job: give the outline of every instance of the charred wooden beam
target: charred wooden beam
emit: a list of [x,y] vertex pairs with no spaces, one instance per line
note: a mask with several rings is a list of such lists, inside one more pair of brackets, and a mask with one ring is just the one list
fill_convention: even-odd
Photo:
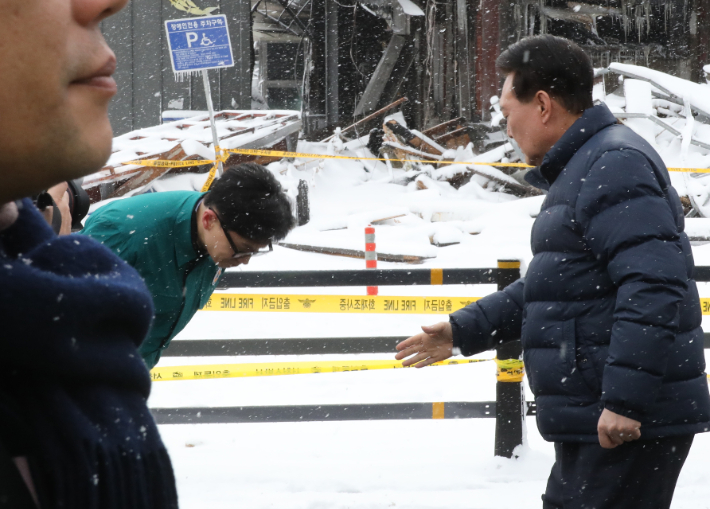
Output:
[[[395,159],[402,160],[406,159],[421,160],[430,160],[434,163],[442,160],[441,156],[425,152],[391,141],[384,141],[382,145],[381,152],[390,156],[389,150],[393,154]],[[394,164],[398,161],[392,161],[393,167],[401,167],[401,162]]]
[[470,48],[468,4],[467,0],[456,0],[456,36],[454,40],[456,48],[455,54],[457,66],[456,73],[458,108],[458,113],[462,116],[471,117],[472,110],[473,106],[472,101],[472,89],[471,85],[475,83],[474,77],[473,62],[470,53]]
[[496,0],[481,0],[477,16],[476,30],[477,36],[476,44],[477,48],[476,69],[476,80],[478,85],[476,89],[476,100],[477,112],[483,120],[490,120],[490,114],[489,109],[491,96],[498,95],[501,79],[496,68],[495,62],[500,52],[500,2]]
[[[357,130],[359,126],[364,129],[366,124],[377,119],[389,111],[407,102],[409,98],[403,97],[396,101],[358,121],[348,126],[341,130],[341,134],[344,134],[353,130]],[[336,135],[331,135],[321,141],[322,142],[326,142],[333,138]]]
[[[364,259],[366,255],[364,251],[340,248],[307,245],[301,244],[286,243],[280,242],[279,246],[301,251],[340,256]],[[392,262],[401,262],[413,264],[423,263],[427,259],[432,258],[422,256],[384,253],[378,252],[378,260]]]
[[427,129],[421,132],[425,135],[436,139],[436,138],[445,134],[452,130],[458,129],[462,127],[466,122],[466,117],[460,117],[442,123]]
[[399,61],[402,60],[400,67],[409,67],[405,60],[411,60],[410,52],[406,51],[406,47],[410,45],[412,38],[407,36],[394,34],[370,80],[362,97],[355,109],[355,116],[366,115],[376,110],[381,103],[388,82],[392,77],[394,71]]
[[308,53],[306,65],[307,72],[304,93],[304,103],[303,107],[304,113],[304,132],[308,139],[313,139],[320,132],[325,132],[327,127],[326,112],[326,97],[327,93],[326,72],[326,58],[327,50],[325,42],[326,20],[326,0],[312,0],[312,12],[310,21],[311,35],[308,40]]
[[448,149],[454,149],[457,147],[466,147],[472,140],[470,134],[470,129],[467,127],[462,127],[436,138],[436,142]]
[[467,167],[467,169],[470,174],[482,176],[500,185],[504,186],[509,193],[519,197],[525,197],[538,196],[544,193],[540,190],[531,186],[526,186],[508,181],[488,174],[472,167]]
[[442,152],[437,148],[408,129],[400,124],[395,120],[389,120],[384,126],[386,137],[393,141],[392,137],[394,136],[400,141],[414,148],[427,154],[431,154],[437,156],[441,156]]

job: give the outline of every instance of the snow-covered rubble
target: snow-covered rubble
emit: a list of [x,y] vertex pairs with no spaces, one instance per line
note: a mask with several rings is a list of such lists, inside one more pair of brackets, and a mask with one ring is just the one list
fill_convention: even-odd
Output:
[[[112,153],[106,166],[97,172],[84,178],[83,185],[93,203],[108,199],[154,190],[151,184],[168,175],[185,172],[206,172],[210,167],[209,161],[215,160],[214,139],[208,114],[201,113],[196,116],[126,133],[114,139]],[[300,113],[295,111],[235,111],[219,111],[215,116],[216,131],[221,149],[249,148],[274,148],[286,138],[297,134],[301,127]],[[198,171],[197,167],[187,168],[156,168],[140,164],[126,164],[131,162],[145,160],[165,160],[174,161],[205,160]]]

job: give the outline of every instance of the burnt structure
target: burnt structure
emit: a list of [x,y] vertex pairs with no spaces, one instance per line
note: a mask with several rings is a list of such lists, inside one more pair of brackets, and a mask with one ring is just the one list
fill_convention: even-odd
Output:
[[421,130],[459,116],[475,122],[489,119],[490,97],[499,93],[502,78],[495,69],[495,59],[507,46],[525,36],[548,33],[569,38],[581,45],[592,57],[595,67],[605,67],[614,61],[648,66],[683,78],[698,81],[702,78],[702,66],[710,62],[710,0],[600,0],[594,1],[540,0],[372,0],[363,3],[352,0],[252,0],[255,33],[264,30],[260,37],[266,46],[280,43],[280,38],[289,38],[292,44],[289,61],[291,86],[298,90],[306,136],[311,139],[322,139],[337,126],[344,127],[401,97],[409,98],[402,110],[409,124]]
[[[247,2],[228,0],[194,0],[197,11],[227,14],[236,66],[232,68],[210,72],[215,109],[302,109],[304,132],[309,139],[322,139],[338,126],[344,127],[401,97],[409,98],[402,110],[410,126],[421,130],[460,116],[475,122],[489,119],[490,97],[499,94],[501,79],[495,68],[495,59],[507,46],[525,36],[546,33],[568,37],[584,47],[592,57],[595,67],[606,67],[613,61],[643,65],[698,82],[702,79],[702,66],[710,62],[710,0],[425,0],[251,0]],[[133,0],[123,11],[102,24],[102,30],[117,55],[119,93],[109,110],[117,134],[157,124],[167,110],[205,110],[206,105],[200,77],[176,83],[170,66],[163,21],[200,15],[184,10],[185,1],[173,0]],[[368,124],[352,131],[360,135],[367,132]]]

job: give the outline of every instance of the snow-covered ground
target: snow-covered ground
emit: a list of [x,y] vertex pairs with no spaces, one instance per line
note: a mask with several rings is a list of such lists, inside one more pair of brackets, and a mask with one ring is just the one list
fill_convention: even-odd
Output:
[[[391,508],[538,508],[554,455],[553,448],[540,437],[533,418],[527,418],[527,443],[516,461],[493,457],[494,419],[426,420],[229,424],[165,425],[160,428],[174,461],[182,508]],[[491,401],[495,399],[495,367],[491,362],[468,365],[433,368],[251,378],[154,383],[150,404],[154,407],[323,404],[458,401]],[[403,335],[416,332],[418,325],[434,321],[432,315],[370,316],[323,314],[200,313],[180,336],[184,338],[280,337],[388,334]],[[705,466],[710,448],[710,434],[698,436],[679,483],[674,509],[710,507],[710,474]],[[346,355],[215,358],[165,358],[160,365],[233,362],[251,362],[355,358],[379,359],[388,355]],[[481,287],[464,289],[479,295]]]
[[[169,448],[177,476],[181,508],[375,509],[398,508],[416,509],[465,508],[538,509],[554,457],[554,448],[539,437],[533,419],[528,418],[528,444],[516,460],[493,457],[494,419],[244,424],[222,424],[161,426],[161,433]],[[698,435],[679,480],[673,505],[673,509],[701,509],[710,507],[710,481],[707,469],[707,453],[710,449],[710,434]]]
[[[241,424],[161,425],[161,431],[174,460],[182,508],[364,508],[538,508],[553,459],[553,447],[541,439],[532,417],[527,419],[527,443],[516,461],[493,457],[494,419],[371,421]],[[490,363],[435,368],[154,383],[150,403],[152,407],[326,404],[459,401],[491,401],[495,399],[495,366]],[[419,325],[437,322],[439,317],[428,315],[381,315],[215,312],[201,311],[177,339],[210,339],[302,337],[402,336],[417,333]],[[493,267],[498,258],[521,258],[525,267],[531,255],[528,246],[531,204],[539,204],[539,197],[511,203],[517,211],[496,213],[496,203],[480,214],[491,218],[480,234],[463,236],[459,245],[434,249],[437,256],[419,267]],[[704,465],[710,449],[710,434],[698,436],[679,483],[674,509],[710,507],[710,475]],[[363,268],[362,260],[293,251],[276,246],[274,254],[254,260],[242,270],[344,269]],[[369,196],[385,191],[363,181],[337,192],[337,186],[315,185],[314,214],[324,209],[356,205],[361,199],[367,211]],[[382,359],[389,355],[351,355],[184,358],[163,358],[160,366],[297,360]],[[380,287],[380,295],[411,295],[482,296],[496,289],[492,285],[462,286]],[[269,289],[262,293],[317,293],[365,295],[365,287],[335,288]],[[710,265],[710,248],[696,247],[698,263]],[[353,242],[364,241],[361,228],[352,231]],[[409,265],[380,262],[379,267],[405,268]],[[710,289],[701,284],[701,295],[710,297]],[[325,178],[327,167],[316,178]]]

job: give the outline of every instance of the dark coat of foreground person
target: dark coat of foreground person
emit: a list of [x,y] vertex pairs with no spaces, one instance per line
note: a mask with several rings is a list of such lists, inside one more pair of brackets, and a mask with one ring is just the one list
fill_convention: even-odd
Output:
[[645,140],[618,122],[604,104],[587,109],[546,155],[540,167],[530,171],[526,177],[531,184],[549,190],[532,230],[533,257],[524,279],[451,315],[454,344],[466,356],[494,348],[498,342],[522,338],[525,367],[537,404],[537,423],[546,441],[598,443],[597,424],[603,409],[640,421],[642,439],[696,434],[710,429],[710,399],[706,377],[698,291],[692,276],[694,266],[690,244],[684,229],[683,209],[662,160]]
[[[6,458],[26,457],[40,509],[177,509],[175,482],[170,460],[146,403],[150,390],[150,375],[137,350],[148,330],[153,310],[150,295],[138,273],[96,241],[75,235],[58,237],[27,198],[20,205],[19,218],[7,229],[0,231],[0,304],[4,319],[0,336],[2,351],[0,378],[0,439]],[[4,490],[13,480],[3,476],[0,483]]]

